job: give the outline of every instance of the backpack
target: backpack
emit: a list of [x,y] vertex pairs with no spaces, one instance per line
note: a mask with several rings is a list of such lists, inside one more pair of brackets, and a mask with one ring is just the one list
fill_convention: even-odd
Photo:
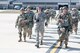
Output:
[[61,23],[61,26],[69,26],[70,24],[70,19],[69,14],[67,14],[62,16],[61,15],[61,19],[63,19],[64,23]]

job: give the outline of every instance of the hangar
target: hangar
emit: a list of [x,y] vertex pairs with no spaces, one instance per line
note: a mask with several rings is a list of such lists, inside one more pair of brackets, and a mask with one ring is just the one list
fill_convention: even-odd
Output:
[[56,9],[58,9],[63,6],[66,6],[70,8],[77,7],[79,4],[79,0],[16,0],[12,3],[15,5],[17,4],[18,5],[23,5],[24,7],[28,5],[33,6],[37,6],[48,7],[46,8],[50,7]]
[[47,8],[51,8],[58,9],[63,6],[68,6],[66,7],[71,8],[76,7],[76,8],[80,6],[80,0],[0,0],[0,8],[12,8],[16,5],[17,5],[25,7],[28,5],[33,6],[31,7],[41,6]]

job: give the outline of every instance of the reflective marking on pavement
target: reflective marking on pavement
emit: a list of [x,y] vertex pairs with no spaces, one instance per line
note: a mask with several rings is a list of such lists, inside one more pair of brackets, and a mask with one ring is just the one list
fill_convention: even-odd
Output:
[[46,53],[50,53],[51,51],[55,46],[58,42],[55,42],[47,51]]
[[56,53],[56,52],[60,45],[60,42],[58,42],[56,46],[52,49],[50,53]]

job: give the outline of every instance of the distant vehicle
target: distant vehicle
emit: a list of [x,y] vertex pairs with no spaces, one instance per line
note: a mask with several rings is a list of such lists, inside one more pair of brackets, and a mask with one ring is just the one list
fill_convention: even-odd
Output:
[[15,8],[13,9],[20,10],[21,8],[21,6],[17,5],[13,7]]

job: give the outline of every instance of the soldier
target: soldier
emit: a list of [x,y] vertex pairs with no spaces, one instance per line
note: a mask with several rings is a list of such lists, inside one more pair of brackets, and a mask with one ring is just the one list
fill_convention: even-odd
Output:
[[48,25],[50,19],[50,15],[51,17],[49,9],[46,9],[45,11],[46,17],[47,21],[46,19],[45,26],[49,26]]
[[55,19],[56,11],[54,9],[50,9],[51,19],[51,21],[54,17]]
[[35,12],[31,11],[31,7],[29,5],[26,9],[26,13],[25,16],[28,21],[28,26],[27,24],[28,28],[28,35],[31,40],[32,31],[32,29],[34,22],[33,21],[34,13]]
[[[58,18],[63,11],[62,7],[60,7],[58,15],[56,16],[57,20]],[[59,38],[61,33],[60,28],[60,22],[57,23],[58,27],[58,30]]]
[[[21,42],[22,40],[22,34],[23,34],[24,40],[24,42],[26,42],[26,38],[27,26],[27,20],[25,18],[25,12],[24,8],[22,8],[20,9],[21,13],[19,16],[18,16],[15,27],[19,26],[18,27],[19,35],[19,41],[17,42]],[[23,30],[23,33],[22,32]]]
[[73,27],[72,28],[77,36],[78,23],[79,17],[79,15],[78,10],[76,8],[72,8],[72,13],[71,11],[72,19],[72,25]]
[[45,20],[46,16],[41,7],[37,7],[36,10],[37,8],[37,12],[34,16],[35,27],[36,35],[36,45],[35,45],[38,49],[39,47],[39,32],[41,35],[41,41],[40,41],[42,46],[43,42],[44,30]]
[[68,8],[67,7],[63,7],[63,12],[59,15],[58,20],[59,23],[60,21],[60,30],[61,32],[59,40],[60,42],[60,46],[61,46],[63,41],[65,40],[65,48],[67,48],[69,35],[69,31],[71,30],[72,20],[71,14],[68,12]]

